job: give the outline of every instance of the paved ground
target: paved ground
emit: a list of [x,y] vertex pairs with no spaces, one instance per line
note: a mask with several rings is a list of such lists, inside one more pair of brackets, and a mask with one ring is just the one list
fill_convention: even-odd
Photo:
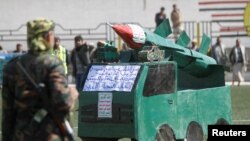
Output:
[[[225,80],[227,81],[231,81],[232,79],[232,73],[230,72],[225,72]],[[244,76],[246,83],[247,81],[250,82],[250,71],[246,72],[243,74],[243,78]]]
[[[250,81],[245,81],[247,82],[242,82],[239,84],[245,86],[246,85],[250,85]],[[232,85],[232,82],[228,81],[227,83],[226,81],[226,85]],[[238,82],[235,82],[235,86],[237,86]]]

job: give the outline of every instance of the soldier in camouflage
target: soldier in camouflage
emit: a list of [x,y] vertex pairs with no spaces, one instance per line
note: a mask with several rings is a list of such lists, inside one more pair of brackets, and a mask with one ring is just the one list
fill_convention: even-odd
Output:
[[[62,118],[66,117],[69,113],[78,95],[78,93],[75,88],[69,87],[67,83],[63,65],[59,58],[51,55],[49,51],[54,43],[54,24],[52,21],[44,19],[36,19],[27,23],[27,38],[29,50],[27,54],[14,58],[7,63],[3,71],[3,81],[2,98],[3,102],[2,109],[3,107],[2,120],[2,141],[61,141],[65,139],[61,134],[56,124],[54,123],[49,114],[44,111],[44,105],[40,94],[36,92],[34,87],[20,69],[16,63],[20,63],[34,80],[36,82],[45,84],[46,93],[42,93],[47,95],[51,104],[55,109],[54,113],[57,117]],[[34,119],[39,119],[40,122],[34,122]]]

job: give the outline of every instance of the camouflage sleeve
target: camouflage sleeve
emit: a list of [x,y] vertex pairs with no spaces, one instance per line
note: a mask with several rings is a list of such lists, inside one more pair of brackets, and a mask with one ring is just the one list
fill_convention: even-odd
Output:
[[55,111],[55,115],[63,116],[66,117],[70,110],[70,109],[74,104],[74,99],[69,87],[68,86],[66,77],[64,73],[64,69],[63,65],[60,60],[57,60],[53,62],[51,69],[50,69],[48,78],[49,80],[49,90],[51,95],[52,101],[52,106],[53,106]]
[[15,76],[9,73],[14,71],[9,71],[11,70],[8,66],[8,65],[4,68],[3,73],[3,79],[2,98],[2,136],[2,141],[9,141],[13,140],[12,138],[14,135],[15,118],[16,112],[14,107],[14,103],[15,93],[12,91],[14,90],[13,83],[10,83],[15,81],[13,79],[14,77]]

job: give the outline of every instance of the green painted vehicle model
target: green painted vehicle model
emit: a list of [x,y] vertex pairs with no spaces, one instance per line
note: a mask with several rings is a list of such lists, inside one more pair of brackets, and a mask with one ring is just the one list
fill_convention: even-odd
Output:
[[95,52],[96,52],[96,61],[99,62],[118,62],[119,58],[117,57],[119,57],[117,52],[117,48],[115,46],[113,42],[108,42],[108,41],[106,42],[99,42],[99,46],[97,48]]
[[[83,139],[93,137],[102,140],[105,138],[110,138],[115,139],[125,137],[133,138],[142,141],[152,141],[165,135],[171,136],[176,139],[193,138],[203,138],[203,135],[207,135],[207,125],[212,124],[224,124],[232,122],[231,115],[231,109],[230,88],[223,83],[224,77],[219,76],[223,73],[223,68],[214,71],[214,73],[204,78],[195,78],[177,70],[177,66],[175,62],[163,62],[159,63],[131,64],[94,65],[90,66],[89,71],[93,71],[93,67],[99,66],[104,67],[109,66],[122,68],[130,66],[130,67],[137,66],[141,68],[138,71],[131,91],[115,90],[98,91],[99,87],[89,88],[83,85],[83,90],[80,94],[79,105],[79,124],[78,135]],[[107,93],[113,96],[109,101],[110,114],[106,117],[98,116],[101,102],[99,98],[102,93]],[[83,82],[90,81],[91,72],[89,72]],[[99,78],[94,81],[104,81]],[[104,69],[98,71],[106,71]],[[195,89],[193,85],[197,85]],[[193,86],[192,89],[188,86]],[[218,85],[216,87],[212,85]],[[198,135],[194,133],[199,133]]]
[[[154,42],[153,46],[158,46],[161,51],[157,50],[156,51],[149,50],[148,55],[143,50],[142,57],[145,53],[149,62],[134,62],[106,64],[93,64],[89,66],[85,76],[82,80],[82,90],[80,91],[79,102],[78,136],[85,141],[96,141],[115,140],[125,137],[140,141],[172,141],[185,139],[187,141],[202,141],[207,134],[208,125],[215,124],[232,124],[231,101],[230,87],[225,85],[224,72],[224,67],[216,64],[213,59],[198,52],[180,48],[177,44],[171,44],[166,40],[159,45]],[[158,59],[163,57],[156,57],[165,53],[164,59],[156,61],[154,59]],[[150,42],[146,42],[143,46],[150,46]],[[147,35],[147,40],[151,40]],[[185,44],[184,40],[181,44]],[[175,46],[178,46],[176,51]],[[153,37],[153,33],[150,33]]]

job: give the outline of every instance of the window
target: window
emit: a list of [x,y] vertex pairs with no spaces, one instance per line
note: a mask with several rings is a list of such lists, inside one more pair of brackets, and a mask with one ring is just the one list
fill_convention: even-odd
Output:
[[144,88],[144,96],[149,96],[161,94],[169,94],[175,92],[176,82],[176,77],[175,64],[156,64],[154,65],[150,65]]

